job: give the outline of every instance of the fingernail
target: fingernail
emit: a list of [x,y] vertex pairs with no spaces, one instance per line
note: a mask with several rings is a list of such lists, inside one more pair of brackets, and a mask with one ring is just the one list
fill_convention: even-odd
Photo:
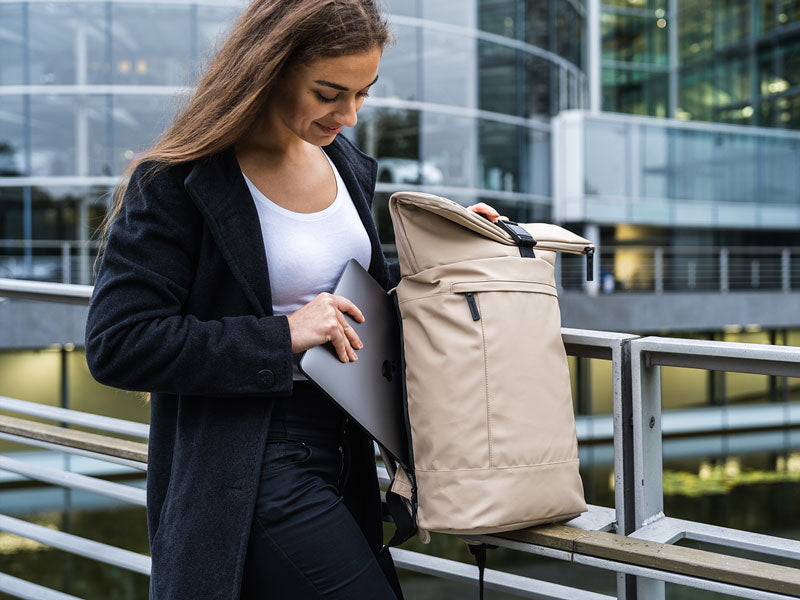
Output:
[[353,361],[357,361],[358,360],[358,356],[356,354],[353,359]]
[[358,349],[362,349],[363,348],[363,344],[360,342],[358,342],[357,347]]

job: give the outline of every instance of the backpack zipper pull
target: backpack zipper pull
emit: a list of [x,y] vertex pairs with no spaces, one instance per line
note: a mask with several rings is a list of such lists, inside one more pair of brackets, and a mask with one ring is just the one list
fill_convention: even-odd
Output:
[[588,246],[584,248],[584,252],[586,255],[586,269],[587,267],[586,276],[586,281],[593,281],[593,272],[594,252],[594,248]]
[[473,321],[480,320],[480,315],[476,301],[473,292],[466,292],[465,295],[472,317]]

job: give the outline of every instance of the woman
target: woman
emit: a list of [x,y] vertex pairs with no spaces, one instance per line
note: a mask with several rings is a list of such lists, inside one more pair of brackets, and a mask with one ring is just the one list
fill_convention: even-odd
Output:
[[[398,273],[384,259],[369,208],[375,185],[376,163],[338,134],[343,126],[351,127],[371,85],[377,80],[380,56],[390,36],[373,0],[257,0],[249,6],[199,82],[195,94],[164,136],[129,169],[130,182],[119,189],[105,229],[106,241],[87,320],[86,351],[88,366],[97,381],[120,388],[150,392],[151,426],[149,444],[147,517],[152,559],[150,600],[265,598],[389,598],[402,597],[389,552],[378,552],[382,544],[381,509],[371,442],[303,378],[294,365],[298,354],[313,346],[331,342],[342,361],[356,360],[361,343],[343,315],[364,320],[356,305],[329,293],[347,261],[355,257],[386,290],[397,283]],[[495,219],[495,211],[479,204],[474,208]]]

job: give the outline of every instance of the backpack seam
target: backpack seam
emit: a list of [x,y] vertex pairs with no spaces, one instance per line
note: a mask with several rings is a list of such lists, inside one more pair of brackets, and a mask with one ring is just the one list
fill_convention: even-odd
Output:
[[475,298],[480,312],[484,318],[480,318],[482,337],[482,342],[484,361],[484,369],[485,391],[487,418],[487,437],[489,461],[490,466],[493,466],[492,422],[491,419],[491,404],[489,387],[488,366],[488,360],[486,339],[485,328],[485,314],[480,304],[480,294],[476,294]]
[[570,459],[545,463],[535,463],[520,465],[498,466],[464,468],[442,469],[421,469],[415,468],[415,472],[432,473],[439,473],[469,471],[482,471],[502,469],[509,469],[553,466],[579,462],[578,458]]

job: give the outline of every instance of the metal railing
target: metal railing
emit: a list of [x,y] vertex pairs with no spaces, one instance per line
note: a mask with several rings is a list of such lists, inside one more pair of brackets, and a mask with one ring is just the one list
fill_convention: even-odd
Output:
[[[599,247],[595,260],[599,264],[597,284],[601,293],[628,292],[689,292],[788,291],[800,289],[800,247],[701,247],[681,246],[669,247],[647,246],[618,246]],[[563,287],[569,289],[582,288],[585,277],[585,262],[580,256],[560,255],[560,280]]]
[[89,285],[91,281],[92,265],[99,246],[98,241],[60,240],[36,240],[0,239],[0,277],[8,278]]
[[[562,338],[569,355],[611,361],[612,373],[615,507],[590,506],[589,511],[564,525],[548,525],[494,535],[461,537],[616,572],[618,599],[663,600],[665,581],[745,598],[776,600],[800,597],[800,569],[672,545],[683,538],[789,558],[800,559],[800,542],[668,517],[663,510],[660,368],[669,365],[800,378],[800,348],[649,337],[607,332],[562,329]],[[9,417],[0,417],[0,438],[74,454],[86,455],[146,471],[146,444]],[[149,575],[149,557],[29,523],[0,514],[0,529],[70,552]],[[143,506],[144,491],[74,473],[45,468],[4,456],[0,458],[0,469],[70,488],[86,490]],[[0,410],[86,426],[106,432],[147,437],[146,425],[0,397]],[[610,596],[487,569],[486,587],[527,598],[571,600],[608,600]],[[476,566],[395,548],[392,552],[398,567],[463,582],[477,580]],[[73,598],[0,573],[0,590],[20,598]],[[47,284],[33,284],[27,291],[0,280],[0,294],[14,293],[18,297],[57,300],[58,293]],[[87,289],[64,289],[64,301],[78,302]],[[387,484],[386,472],[379,468],[380,479]],[[33,287],[46,285],[48,289],[37,291]]]

